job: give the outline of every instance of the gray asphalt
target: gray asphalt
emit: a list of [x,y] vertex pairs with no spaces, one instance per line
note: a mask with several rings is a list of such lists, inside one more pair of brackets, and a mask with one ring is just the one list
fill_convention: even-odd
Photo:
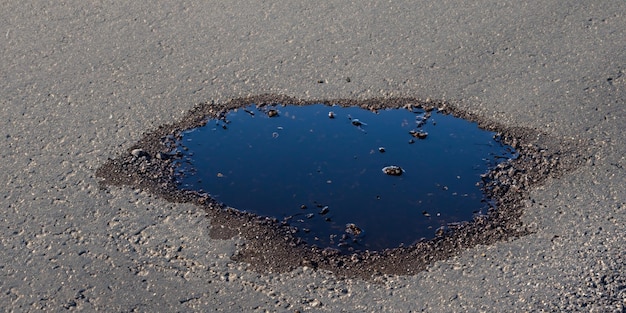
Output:
[[[518,312],[545,311],[626,312],[626,106],[626,3],[622,1],[400,1],[388,2],[196,1],[67,1],[61,2],[39,1],[3,1],[0,5],[0,144],[0,249],[0,306],[3,311],[74,310],[169,312],[201,311],[440,312]],[[305,268],[282,274],[260,274],[230,260],[240,240],[213,240],[208,237],[209,221],[198,207],[168,203],[139,190],[127,188],[101,189],[94,172],[104,161],[127,150],[146,131],[178,120],[195,104],[263,93],[281,94],[304,99],[355,98],[402,96],[447,100],[462,108],[508,125],[536,128],[554,136],[587,142],[585,153],[594,155],[583,167],[532,191],[522,220],[536,233],[512,241],[473,248],[452,259],[438,263],[416,276],[388,276],[376,282],[335,278],[330,274]]]

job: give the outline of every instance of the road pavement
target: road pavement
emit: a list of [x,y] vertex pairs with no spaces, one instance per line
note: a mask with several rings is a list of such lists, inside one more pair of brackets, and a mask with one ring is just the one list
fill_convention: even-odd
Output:
[[[67,1],[61,2],[39,1],[5,1],[0,4],[0,143],[0,209],[0,306],[3,311],[57,311],[70,310],[119,312],[266,311],[293,312],[520,312],[543,311],[626,312],[626,106],[626,4],[622,1],[372,1],[293,2],[289,1]],[[190,204],[172,204],[137,188],[102,187],[94,173],[105,161],[127,151],[145,132],[180,119],[198,102],[222,103],[234,98],[268,93],[306,99],[405,97],[446,100],[464,110],[510,126],[530,127],[556,137],[585,143],[581,153],[591,156],[581,168],[532,190],[522,220],[534,233],[505,242],[475,247],[412,276],[386,276],[374,281],[340,278],[326,272],[303,267],[287,273],[259,273],[232,259],[243,239],[214,240],[208,236],[210,221],[203,210]]]

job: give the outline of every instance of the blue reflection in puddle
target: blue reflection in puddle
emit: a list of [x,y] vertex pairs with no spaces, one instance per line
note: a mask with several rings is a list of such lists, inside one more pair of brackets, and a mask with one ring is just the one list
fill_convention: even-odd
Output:
[[[314,245],[339,248],[345,251],[358,250],[378,250],[411,244],[422,238],[431,239],[440,227],[453,223],[471,220],[474,215],[485,213],[490,206],[482,191],[481,174],[485,174],[490,168],[515,156],[515,151],[494,139],[494,133],[479,129],[477,124],[452,116],[421,110],[391,109],[374,112],[355,107],[347,108],[317,104],[305,106],[269,106],[258,108],[254,105],[229,112],[220,119],[211,120],[205,126],[184,132],[177,149],[183,153],[183,160],[178,162],[180,174],[179,188],[206,191],[215,199],[237,209],[283,220],[298,231],[294,234]],[[386,175],[382,168],[395,165],[401,168],[401,175]]]

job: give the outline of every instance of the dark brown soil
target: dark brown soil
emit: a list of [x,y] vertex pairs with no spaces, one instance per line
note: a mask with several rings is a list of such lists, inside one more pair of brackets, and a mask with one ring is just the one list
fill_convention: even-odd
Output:
[[[224,104],[206,103],[197,105],[179,122],[162,126],[148,133],[125,153],[114,159],[110,159],[96,171],[102,185],[129,186],[146,190],[171,202],[188,202],[203,207],[210,217],[212,227],[210,232],[211,238],[224,239],[240,236],[245,239],[243,245],[231,259],[249,263],[254,270],[265,272],[286,272],[301,265],[330,271],[339,276],[370,279],[382,274],[411,275],[418,273],[434,262],[448,258],[479,244],[485,245],[529,234],[529,230],[519,220],[530,190],[550,177],[555,178],[580,166],[587,157],[580,154],[582,143],[556,138],[532,129],[519,127],[511,128],[461,110],[445,101],[426,101],[410,98],[355,100],[346,99],[305,101],[284,96],[270,94],[251,97],[234,99]],[[435,238],[411,246],[379,251],[365,251],[349,255],[342,254],[337,250],[328,248],[324,249],[308,245],[293,235],[289,227],[272,218],[258,216],[222,206],[206,194],[176,189],[174,161],[178,156],[170,154],[182,131],[204,125],[208,119],[216,118],[230,110],[254,104],[261,106],[273,104],[306,105],[320,103],[331,105],[356,106],[371,110],[410,107],[439,111],[479,123],[481,128],[499,133],[503,143],[510,145],[518,151],[519,157],[509,163],[501,164],[487,175],[485,193],[495,201],[497,209],[490,210],[486,216],[477,217],[472,221],[451,225],[440,231]]]

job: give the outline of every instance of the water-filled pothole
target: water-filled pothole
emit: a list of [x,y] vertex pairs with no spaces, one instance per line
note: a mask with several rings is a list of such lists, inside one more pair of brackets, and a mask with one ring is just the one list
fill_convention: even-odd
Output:
[[369,111],[358,107],[343,107],[314,104],[305,106],[279,105],[260,107],[254,105],[230,111],[200,127],[183,132],[175,150],[183,157],[178,162],[179,188],[206,192],[213,198],[229,206],[264,216],[274,217],[290,227],[295,236],[320,247],[334,247],[343,251],[378,250],[412,244],[418,240],[431,239],[450,224],[470,221],[477,215],[486,214],[491,203],[483,191],[487,173],[499,163],[507,162],[514,157],[513,148],[501,144],[496,134],[479,128],[477,124],[432,110],[418,108]]
[[[529,190],[551,177],[557,177],[576,168],[585,161],[581,142],[554,137],[530,128],[505,126],[458,109],[444,101],[424,101],[412,98],[353,100],[348,99],[307,101],[276,95],[262,95],[253,97],[233,99],[225,103],[200,103],[178,122],[161,126],[147,133],[124,153],[105,162],[96,172],[103,186],[127,186],[148,191],[171,202],[192,203],[205,209],[211,221],[210,237],[218,239],[243,238],[232,260],[246,262],[255,270],[277,272],[288,271],[302,265],[331,271],[340,276],[371,278],[381,274],[411,275],[421,271],[434,262],[448,258],[479,244],[490,244],[530,233],[520,218],[526,205],[535,205],[529,199]],[[314,161],[294,184],[300,186],[321,182],[314,193],[305,192],[300,200],[301,188],[277,187],[278,179],[261,176],[267,201],[251,201],[253,205],[275,201],[278,194],[296,195],[297,200],[270,207],[282,210],[255,214],[241,210],[255,211],[259,208],[233,203],[240,200],[249,201],[252,187],[243,188],[230,204],[225,193],[217,188],[237,176],[251,179],[260,166],[269,175],[279,175],[295,166],[291,163],[294,156],[301,160]],[[255,160],[262,160],[257,167],[247,169],[237,157],[250,154],[249,145],[257,146],[261,139],[249,140],[254,136],[265,136],[265,147],[285,139],[315,141],[318,137],[309,138],[311,128],[315,134],[338,129],[325,135],[352,136],[324,140],[344,142],[329,155],[339,155],[336,150],[345,150],[366,164],[350,168],[342,164],[354,163],[335,158],[311,167],[322,150],[303,152],[298,147],[261,150],[278,154],[273,156],[256,153]],[[240,138],[244,144],[231,146],[233,158],[205,161],[218,167],[201,170],[209,175],[202,182],[215,182],[204,187],[205,191],[180,188],[186,178],[192,183],[194,178],[179,173],[190,173],[196,159],[189,164],[180,143],[194,150],[192,143],[214,147],[221,142],[215,136],[235,133],[247,129],[258,131]],[[447,159],[460,151],[440,155],[442,160],[427,161],[421,152],[462,147],[473,141],[468,151],[487,149],[467,156],[476,166],[458,173],[454,168],[464,162]],[[387,220],[399,219],[410,210],[417,215],[415,227],[398,226],[394,233],[403,233],[408,229],[427,229],[427,234],[410,233],[393,239],[376,229]],[[517,154],[493,141],[491,132],[472,139],[469,131],[460,131],[444,124],[448,121],[456,121],[453,116],[476,122],[483,129],[497,133],[501,143],[513,147]],[[464,217],[442,209],[456,207],[453,203],[435,203],[440,201],[462,200]],[[362,237],[346,246],[338,247],[339,232],[351,239],[360,229]],[[342,205],[330,201],[360,202],[352,213],[342,216]],[[212,136],[203,143],[188,137],[203,130],[189,131],[207,125],[204,131]],[[291,113],[292,106],[276,106],[277,103],[305,106],[303,110],[319,110],[319,119],[315,113]],[[388,199],[397,200],[400,205],[375,206]],[[304,235],[327,231],[318,241]],[[388,116],[390,125],[379,126],[379,117]],[[360,221],[359,216],[381,217],[373,222]],[[431,115],[420,128],[418,122],[428,111]],[[403,242],[406,246],[379,251],[381,247],[391,247]],[[358,195],[355,201],[343,199],[346,194]],[[375,183],[364,189],[361,178]],[[399,201],[393,197],[397,194],[412,196]],[[379,116],[352,107],[378,111]],[[309,125],[297,119],[302,116],[310,118]],[[488,199],[492,207],[485,210],[483,199]],[[252,104],[257,104],[261,111],[274,117],[260,114]],[[226,208],[219,200],[229,204],[240,209]],[[431,231],[443,225],[433,239]],[[332,243],[330,230],[338,232]],[[407,121],[406,126],[398,125],[398,119]],[[382,169],[394,165],[402,168],[387,168],[389,176]],[[253,122],[262,122],[262,127],[254,128]],[[373,141],[353,142],[360,137]],[[317,148],[322,149],[327,144],[312,144]],[[410,244],[421,237],[432,238]],[[450,133],[463,139],[455,142]],[[350,247],[359,251],[346,254]],[[325,123],[335,123],[328,127],[321,127]],[[327,114],[333,110],[333,121]],[[245,109],[255,114],[254,120]],[[453,219],[462,222],[449,224]],[[223,154],[219,149],[212,153]]]

